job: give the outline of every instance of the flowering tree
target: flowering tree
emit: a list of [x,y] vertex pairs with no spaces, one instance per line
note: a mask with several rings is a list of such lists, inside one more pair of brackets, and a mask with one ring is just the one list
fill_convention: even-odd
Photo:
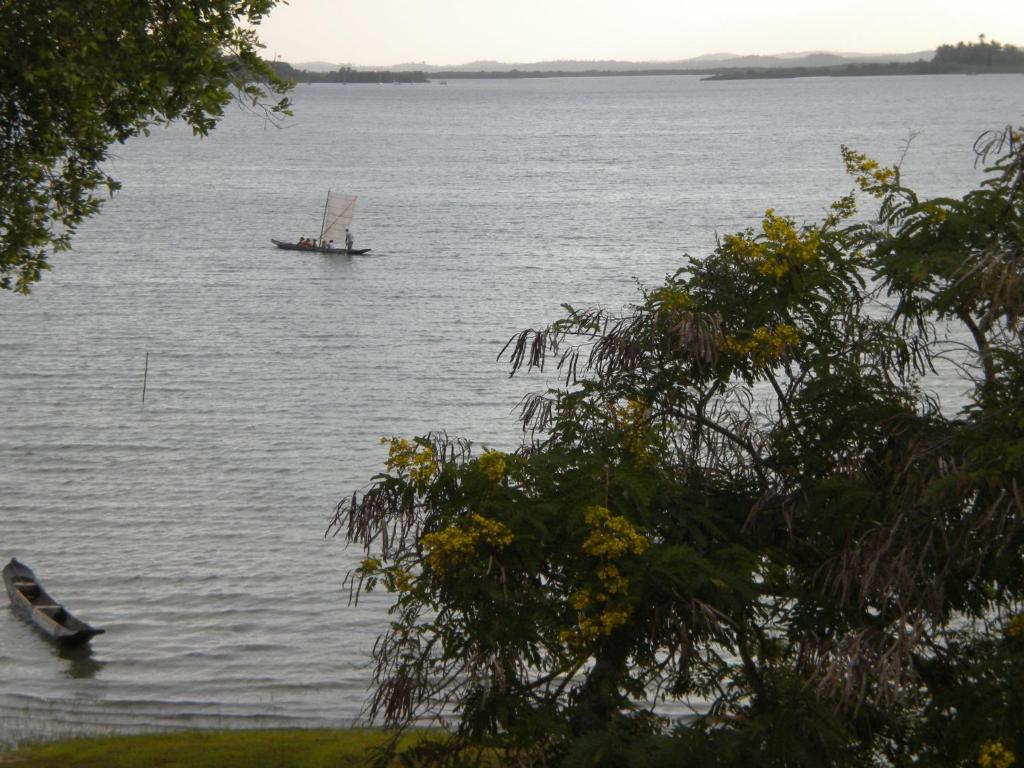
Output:
[[[562,761],[564,765],[977,765],[1005,768],[1024,756],[1024,559],[1024,214],[1021,134],[1008,130],[984,135],[976,149],[991,165],[982,187],[961,198],[922,199],[903,185],[899,172],[844,147],[843,158],[861,194],[881,201],[876,223],[855,224],[856,193],[835,202],[822,223],[802,226],[768,209],[759,229],[727,236],[708,258],[692,261],[622,314],[574,309],[545,329],[523,331],[506,346],[513,371],[553,363],[565,376],[565,387],[526,398],[522,415],[528,438],[517,453],[475,452],[471,443],[442,435],[390,440],[387,468],[366,491],[339,504],[332,526],[366,548],[366,560],[349,576],[353,594],[379,586],[394,593],[393,622],[377,642],[371,716],[398,727],[436,717],[456,724],[438,759],[461,760],[467,747],[499,749],[510,762]],[[943,404],[927,390],[927,375],[942,366],[964,381],[965,401]],[[665,703],[692,707],[692,717],[668,719],[660,715]]]

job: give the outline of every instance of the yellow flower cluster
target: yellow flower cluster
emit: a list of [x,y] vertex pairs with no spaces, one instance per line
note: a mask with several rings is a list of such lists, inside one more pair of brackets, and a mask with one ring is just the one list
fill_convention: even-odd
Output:
[[664,286],[652,292],[649,297],[650,302],[659,306],[661,310],[668,312],[675,312],[681,310],[691,309],[693,305],[693,301],[689,294],[682,288],[677,286]]
[[381,560],[374,557],[367,557],[361,561],[358,572],[364,575],[367,575],[376,571],[381,567]]
[[948,218],[949,212],[947,208],[943,207],[940,204],[929,202],[922,207],[927,211],[932,222],[936,224],[943,224]]
[[425,551],[428,565],[439,574],[450,572],[475,556],[479,545],[484,544],[501,550],[514,540],[513,532],[502,523],[485,517],[474,512],[470,517],[467,525],[461,527],[457,525],[448,527],[435,533],[425,534],[420,540]]
[[1009,622],[1005,630],[1006,637],[1017,638],[1024,636],[1024,613],[1021,613],[1014,616]]
[[755,262],[760,262],[765,256],[768,248],[763,244],[757,242],[753,235],[752,230],[747,230],[747,234],[731,234],[724,237],[724,244],[742,257]]
[[438,465],[432,447],[414,444],[404,438],[390,437],[381,437],[381,444],[388,444],[388,458],[386,462],[387,469],[397,470],[401,473],[407,473],[412,481],[418,485],[427,484],[437,471]]
[[593,556],[614,559],[627,552],[639,555],[646,551],[648,542],[631,524],[625,517],[612,515],[606,507],[592,506],[585,510],[585,523],[593,530],[583,545],[584,552]]
[[833,202],[830,206],[831,213],[826,217],[825,221],[826,227],[831,227],[835,226],[854,215],[857,210],[856,198],[853,194],[849,194]]
[[576,628],[563,630],[558,634],[561,641],[580,650],[588,643],[602,636],[606,636],[629,619],[632,609],[627,600],[628,582],[619,569],[612,561],[628,553],[638,555],[647,550],[649,543],[624,517],[612,515],[605,507],[593,506],[585,510],[585,520],[591,532],[583,545],[584,552],[602,560],[595,573],[601,586],[596,591],[589,588],[580,589],[570,596],[569,601],[578,614]]
[[578,625],[575,629],[563,629],[558,634],[559,641],[580,651],[585,644],[603,636],[607,636],[617,627],[625,624],[631,614],[631,610],[628,606],[612,608],[607,603],[598,606],[598,612],[587,616],[587,608],[595,603],[586,589],[571,596],[570,602],[579,614]]
[[506,468],[505,454],[499,451],[485,451],[478,460],[479,468],[486,474],[488,478],[494,482],[499,482],[504,476]]
[[390,572],[392,580],[393,591],[407,592],[413,587],[413,578],[409,572],[399,567],[393,567]]
[[648,434],[648,416],[649,410],[646,404],[638,400],[630,399],[625,406],[619,407],[611,406],[612,417],[617,428],[623,432],[622,446],[633,453],[638,455],[647,453],[649,445]]
[[395,565],[385,568],[381,559],[376,557],[365,557],[355,572],[362,577],[370,577],[366,590],[372,591],[373,586],[379,579],[383,578],[389,592],[397,591],[402,592],[410,591],[414,580],[411,574],[400,566]]
[[[585,640],[593,640],[601,636],[607,636],[617,627],[625,624],[631,614],[631,610],[627,608],[613,609],[607,608],[599,614],[592,617],[584,616],[580,618],[578,633]],[[572,637],[572,632],[566,632],[563,636]]]
[[582,612],[593,603],[593,596],[590,590],[586,588],[573,592],[569,599],[570,604],[579,612]]
[[745,234],[727,235],[724,239],[725,245],[742,258],[752,261],[760,274],[778,279],[784,276],[797,266],[810,263],[819,257],[821,246],[821,236],[818,228],[808,227],[801,232],[790,218],[776,216],[773,209],[767,209],[762,222],[763,238],[754,237],[750,230]]
[[869,158],[864,154],[855,152],[844,145],[841,150],[847,173],[855,177],[859,188],[877,198],[882,198],[890,191],[897,179],[897,170],[893,167],[881,167],[878,162]]
[[801,338],[799,330],[791,324],[780,324],[773,329],[763,326],[757,327],[746,341],[742,341],[733,336],[726,336],[723,341],[723,348],[728,352],[745,356],[750,356],[756,365],[765,365],[773,363],[781,358],[786,348],[798,344]]
[[1001,741],[986,741],[981,746],[977,760],[978,765],[982,768],[1009,768],[1015,763],[1015,756],[1013,752],[1005,748]]

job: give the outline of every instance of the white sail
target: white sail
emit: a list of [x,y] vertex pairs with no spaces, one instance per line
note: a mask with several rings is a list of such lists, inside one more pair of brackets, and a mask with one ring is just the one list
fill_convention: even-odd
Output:
[[328,192],[320,240],[325,243],[333,240],[336,247],[344,247],[345,241],[345,230],[351,226],[356,202],[356,196],[346,195],[339,195]]

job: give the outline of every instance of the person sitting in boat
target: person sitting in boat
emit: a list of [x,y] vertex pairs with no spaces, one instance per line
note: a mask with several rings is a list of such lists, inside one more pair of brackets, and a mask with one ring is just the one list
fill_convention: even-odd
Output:
[[348,250],[352,250],[354,241],[353,237],[350,231],[346,228],[345,238],[346,248]]
[[329,240],[326,247],[330,249],[334,249],[335,248],[333,239]]

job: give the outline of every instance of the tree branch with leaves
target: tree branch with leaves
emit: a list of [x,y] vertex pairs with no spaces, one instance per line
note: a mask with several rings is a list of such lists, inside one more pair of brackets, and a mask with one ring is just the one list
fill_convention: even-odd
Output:
[[0,6],[0,151],[0,287],[26,294],[49,266],[50,253],[69,249],[76,226],[99,211],[104,199],[120,187],[102,168],[111,146],[147,132],[152,125],[181,119],[200,136],[211,131],[232,99],[273,119],[288,113],[288,87],[259,56],[260,45],[254,28],[274,6],[277,0],[198,0],[186,3],[163,0],[50,0],[46,2],[1,1]]

